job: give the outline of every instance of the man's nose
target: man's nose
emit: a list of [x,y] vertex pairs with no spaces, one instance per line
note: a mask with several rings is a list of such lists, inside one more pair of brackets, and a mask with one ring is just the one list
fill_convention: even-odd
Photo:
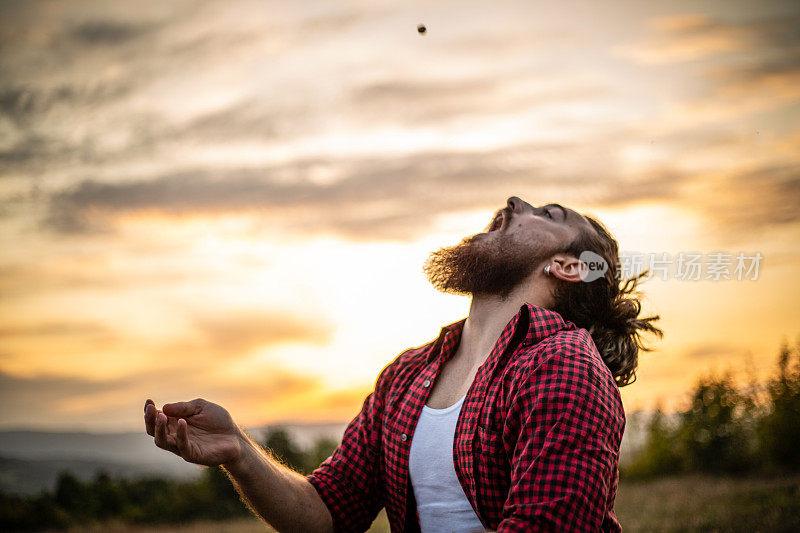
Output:
[[520,214],[529,211],[533,211],[533,206],[516,196],[513,196],[507,199],[507,204],[511,211],[516,214]]

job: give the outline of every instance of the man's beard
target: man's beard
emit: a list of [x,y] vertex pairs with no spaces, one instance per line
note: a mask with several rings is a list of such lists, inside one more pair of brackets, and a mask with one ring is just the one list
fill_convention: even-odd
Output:
[[440,291],[453,294],[496,295],[504,299],[518,286],[533,273],[535,268],[550,255],[548,250],[531,244],[521,245],[506,233],[480,234],[463,239],[459,244],[432,252],[423,266],[423,270],[431,284]]

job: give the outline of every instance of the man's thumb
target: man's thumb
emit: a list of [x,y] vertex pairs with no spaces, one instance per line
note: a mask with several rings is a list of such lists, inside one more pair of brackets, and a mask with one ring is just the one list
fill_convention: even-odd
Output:
[[202,407],[203,400],[199,398],[188,402],[175,402],[177,403],[164,404],[163,409],[164,414],[171,417],[188,417],[199,413]]

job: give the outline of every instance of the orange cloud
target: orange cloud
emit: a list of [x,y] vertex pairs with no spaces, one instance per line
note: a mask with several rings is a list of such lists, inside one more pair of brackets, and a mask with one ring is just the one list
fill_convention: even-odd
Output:
[[748,28],[719,22],[707,16],[698,14],[681,14],[649,20],[648,25],[656,32],[656,36],[650,43],[620,47],[616,49],[619,54],[641,64],[648,65],[675,63],[702,59],[716,55],[740,50],[747,46],[752,37],[752,33]]
[[330,341],[332,332],[331,327],[314,316],[301,317],[278,311],[244,310],[223,313],[198,313],[193,320],[198,333],[198,337],[206,349],[222,354],[226,353],[237,354],[262,346],[296,342],[323,345]]

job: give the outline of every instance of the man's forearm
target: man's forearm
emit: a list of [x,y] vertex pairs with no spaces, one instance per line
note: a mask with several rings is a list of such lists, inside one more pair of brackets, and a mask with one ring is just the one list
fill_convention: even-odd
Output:
[[333,530],[331,515],[313,486],[301,475],[280,464],[254,443],[244,432],[240,430],[240,438],[242,449],[240,458],[235,462],[222,465],[232,479],[235,487],[254,512],[279,531],[303,531],[326,532]]

